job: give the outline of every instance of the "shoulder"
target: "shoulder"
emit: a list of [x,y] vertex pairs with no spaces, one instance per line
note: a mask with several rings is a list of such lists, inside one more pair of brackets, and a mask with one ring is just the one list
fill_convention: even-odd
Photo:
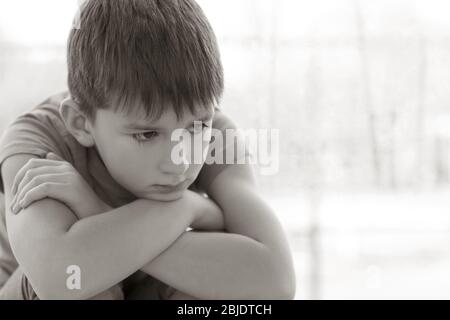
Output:
[[7,125],[3,133],[2,138],[6,135],[14,135],[23,131],[32,132],[36,130],[39,131],[49,131],[45,128],[51,128],[63,132],[65,131],[65,127],[59,112],[60,103],[66,98],[69,93],[64,92],[53,95],[29,110],[20,114],[12,121]]
[[61,117],[59,113],[60,103],[68,96],[68,92],[62,92],[51,96],[44,101],[40,103],[29,111],[21,115],[19,118],[36,117],[40,119],[40,120],[45,119],[51,120],[52,124],[58,123],[62,123]]
[[[23,154],[32,155],[36,157],[43,158],[49,152],[53,152],[59,155],[66,160],[71,162],[74,151],[75,144],[64,124],[59,113],[59,104],[67,95],[67,93],[60,93],[50,97],[30,110],[21,114],[15,119],[7,125],[0,138],[0,168],[6,159],[14,155]],[[3,191],[3,186],[0,182],[0,191]]]

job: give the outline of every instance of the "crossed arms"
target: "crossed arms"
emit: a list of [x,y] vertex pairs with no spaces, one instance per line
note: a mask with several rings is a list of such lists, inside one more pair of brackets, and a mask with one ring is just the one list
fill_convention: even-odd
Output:
[[[73,211],[61,202],[48,198],[36,201],[16,215],[10,213],[9,206],[12,199],[11,187],[18,171],[32,159],[32,155],[16,155],[7,159],[1,168],[4,181],[8,234],[14,254],[39,297],[43,299],[87,299],[113,286],[138,270],[142,270],[182,292],[200,299],[292,299],[295,291],[293,266],[287,243],[280,225],[272,211],[257,194],[250,168],[244,165],[230,166],[217,177],[206,191],[223,212],[226,232],[185,232],[186,228],[197,222],[202,210],[208,210],[203,197],[189,191],[182,199],[168,203],[140,199],[127,205],[78,220]],[[77,264],[82,271],[82,285],[80,290],[70,290],[66,288],[67,266]]]

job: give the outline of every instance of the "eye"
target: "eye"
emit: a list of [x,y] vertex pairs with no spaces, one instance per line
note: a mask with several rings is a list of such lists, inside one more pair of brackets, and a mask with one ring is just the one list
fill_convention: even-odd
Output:
[[149,132],[145,132],[137,133],[132,135],[135,140],[139,142],[144,142],[152,140],[158,136],[159,135],[158,132],[154,131],[147,131]]
[[203,121],[201,126],[199,125],[193,125],[190,129],[189,131],[194,134],[197,134],[202,132],[206,129],[211,128],[205,123]]

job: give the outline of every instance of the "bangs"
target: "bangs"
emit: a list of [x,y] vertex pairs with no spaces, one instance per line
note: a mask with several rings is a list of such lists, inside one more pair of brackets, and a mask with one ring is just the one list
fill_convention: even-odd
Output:
[[191,114],[195,116],[198,116],[209,113],[219,104],[215,101],[201,102],[193,101],[190,103],[176,103],[171,96],[161,97],[149,96],[146,100],[139,94],[133,90],[133,91],[124,92],[120,94],[110,95],[109,104],[108,109],[128,117],[132,117],[144,120],[150,122],[158,121],[164,113],[172,109],[176,115],[178,121],[182,120],[187,115]]

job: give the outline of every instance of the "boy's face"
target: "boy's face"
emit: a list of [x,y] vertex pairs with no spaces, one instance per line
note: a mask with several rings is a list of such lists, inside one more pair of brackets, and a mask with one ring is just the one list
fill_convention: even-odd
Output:
[[[214,111],[212,107],[209,113],[194,116],[187,111],[182,119],[178,120],[172,108],[168,108],[158,120],[150,122],[141,115],[127,115],[109,110],[98,110],[97,112],[95,124],[91,125],[91,132],[100,155],[112,177],[121,185],[137,197],[160,201],[173,201],[181,198],[184,192],[196,179],[204,162],[197,164],[192,164],[187,158],[181,165],[172,160],[172,150],[180,142],[172,141],[171,136],[173,131],[180,128],[187,129],[193,139],[194,135],[203,134],[207,127],[211,128]],[[194,121],[201,121],[205,124],[203,129],[197,127],[194,131]],[[202,144],[203,152],[209,147],[209,143],[205,140]]]

